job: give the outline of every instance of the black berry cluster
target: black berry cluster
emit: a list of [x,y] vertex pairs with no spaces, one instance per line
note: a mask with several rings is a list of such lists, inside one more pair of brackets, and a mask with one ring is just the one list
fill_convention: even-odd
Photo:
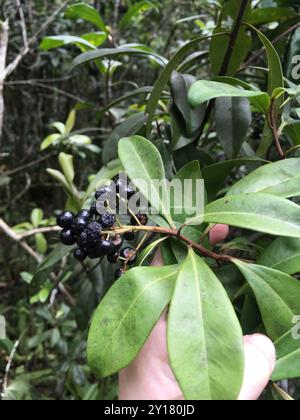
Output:
[[[84,209],[75,214],[69,211],[64,211],[57,216],[57,224],[63,229],[60,233],[60,239],[63,244],[67,246],[77,245],[73,255],[75,259],[83,263],[87,258],[96,259],[107,257],[108,262],[112,264],[121,263],[121,267],[115,272],[115,279],[120,278],[125,272],[127,268],[135,264],[137,257],[137,251],[131,247],[123,247],[123,241],[135,241],[135,234],[132,232],[127,232],[122,236],[116,233],[117,216],[110,211],[109,201],[106,204],[106,213],[99,215],[97,209],[97,200],[91,204],[90,209]],[[95,192],[95,200],[103,199],[104,194],[106,198],[110,192],[114,191],[119,194],[121,189],[126,192],[128,199],[135,193],[128,185],[124,185],[121,178],[116,178],[113,185],[105,186]],[[130,223],[132,226],[147,225],[148,219],[146,214],[139,213],[131,216]]]

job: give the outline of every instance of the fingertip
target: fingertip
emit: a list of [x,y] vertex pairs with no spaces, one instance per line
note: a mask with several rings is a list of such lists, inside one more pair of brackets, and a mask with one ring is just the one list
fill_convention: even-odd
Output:
[[210,230],[209,235],[210,243],[213,245],[215,245],[225,240],[229,234],[229,226],[227,225],[221,224],[217,224]]
[[250,335],[245,337],[245,343],[248,343],[254,346],[258,349],[263,353],[270,364],[270,368],[273,372],[275,366],[276,360],[276,352],[275,347],[272,341],[266,336],[262,334],[253,334],[255,335]]
[[245,370],[243,386],[239,398],[241,400],[256,400],[262,394],[270,379],[275,366],[276,356],[275,348],[270,339],[263,335],[259,334],[244,337],[245,361]]

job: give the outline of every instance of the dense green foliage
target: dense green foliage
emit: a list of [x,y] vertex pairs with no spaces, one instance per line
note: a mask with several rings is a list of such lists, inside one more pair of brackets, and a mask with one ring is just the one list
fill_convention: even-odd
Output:
[[[117,381],[114,375],[135,357],[164,309],[170,302],[168,341],[171,365],[185,395],[189,399],[235,399],[239,392],[243,374],[242,333],[265,332],[276,343],[278,361],[273,377],[294,399],[299,399],[300,340],[292,340],[293,319],[300,315],[300,264],[299,151],[300,137],[297,57],[300,53],[300,6],[294,0],[216,1],[165,0],[161,1],[103,0],[76,2],[25,0],[18,9],[14,0],[3,0],[0,6],[0,21],[9,21],[7,63],[8,67],[21,52],[20,60],[4,80],[4,118],[0,155],[0,265],[0,314],[7,318],[7,340],[0,340],[0,385],[3,399],[50,399],[85,400],[117,398]],[[88,206],[97,187],[117,174],[124,169],[131,179],[176,178],[204,178],[207,200],[204,214],[197,214],[183,232],[195,244],[194,251],[175,238],[154,237],[154,242],[140,254],[135,268],[114,284],[113,273],[107,261],[95,267],[90,261],[86,270],[72,259],[68,248],[59,244],[55,217],[64,207],[75,212]],[[176,229],[189,220],[176,217],[168,202],[158,200],[151,203],[161,214],[154,220],[160,227]],[[229,239],[213,252],[205,236],[214,223],[226,223],[232,227]],[[161,243],[166,267],[148,268],[149,257]],[[205,370],[192,350],[195,346],[208,354]],[[263,398],[282,399],[271,383]],[[201,245],[208,247],[205,260],[198,255]],[[142,320],[132,333],[132,324],[137,317]],[[88,330],[93,313],[97,307],[89,335]],[[220,370],[218,357],[222,357],[224,367]],[[217,345],[220,340],[223,344],[222,353]]]

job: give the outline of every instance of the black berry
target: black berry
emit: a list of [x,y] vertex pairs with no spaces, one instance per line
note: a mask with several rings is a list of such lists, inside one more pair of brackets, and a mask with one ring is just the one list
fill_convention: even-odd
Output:
[[119,269],[115,272],[115,280],[117,280],[122,277],[125,273],[124,269],[121,268]]
[[104,255],[111,255],[111,254],[115,253],[116,250],[114,246],[110,241],[102,240],[101,245],[102,250]]
[[86,218],[80,217],[76,217],[73,221],[71,225],[71,230],[74,236],[80,235],[87,226],[88,225],[88,221]]
[[126,232],[123,236],[126,241],[131,242],[135,240],[135,236],[134,232]]
[[119,252],[116,252],[112,254],[107,256],[107,259],[109,263],[113,264],[117,263],[120,255]]
[[136,262],[137,258],[137,256],[136,252],[133,248],[129,247],[125,247],[127,248],[122,249],[120,255],[122,258],[126,259],[128,265],[132,265]]
[[86,219],[90,219],[92,217],[92,213],[91,211],[87,209],[82,209],[84,210],[79,211],[77,215],[77,217],[81,217]]
[[84,250],[83,250],[79,248],[77,248],[76,250],[75,248],[73,255],[75,259],[81,262],[85,260],[87,256],[87,255]]
[[90,210],[92,216],[94,216],[98,215],[97,207],[97,203],[95,202],[94,201],[91,205]]
[[59,214],[57,218],[57,223],[61,228],[66,229],[70,228],[73,220],[74,219],[74,215],[72,212],[68,211],[64,211]]
[[114,214],[108,213],[104,213],[99,219],[99,223],[105,228],[109,228],[113,227],[116,222],[116,215]]
[[118,250],[122,247],[123,243],[123,239],[121,235],[114,235],[110,237],[110,242],[114,245],[117,250]]
[[145,226],[148,224],[148,216],[145,214],[139,213],[136,215],[131,217],[131,221],[130,219],[131,225],[136,226],[138,225],[138,220],[140,224],[140,225]]
[[67,246],[71,246],[71,245],[75,244],[76,241],[74,236],[71,231],[72,230],[66,229],[65,229],[60,232],[60,239],[63,244]]

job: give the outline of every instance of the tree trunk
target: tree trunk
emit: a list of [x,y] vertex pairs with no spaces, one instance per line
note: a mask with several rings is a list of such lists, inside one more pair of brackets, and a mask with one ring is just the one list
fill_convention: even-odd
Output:
[[3,126],[4,112],[4,99],[3,94],[5,75],[6,64],[6,60],[8,41],[8,34],[9,30],[8,21],[2,22],[0,20],[0,151],[2,147]]

